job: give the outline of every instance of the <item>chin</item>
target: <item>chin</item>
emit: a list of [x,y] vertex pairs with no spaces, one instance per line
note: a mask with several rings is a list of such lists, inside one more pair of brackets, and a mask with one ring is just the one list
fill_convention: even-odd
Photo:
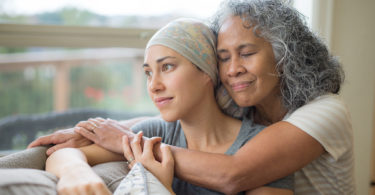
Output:
[[161,116],[163,119],[164,120],[168,122],[173,122],[178,120],[178,118],[175,114],[171,113],[165,113],[161,112]]
[[252,106],[255,104],[247,97],[240,96],[238,97],[233,98],[233,99],[238,106],[243,107],[247,107]]

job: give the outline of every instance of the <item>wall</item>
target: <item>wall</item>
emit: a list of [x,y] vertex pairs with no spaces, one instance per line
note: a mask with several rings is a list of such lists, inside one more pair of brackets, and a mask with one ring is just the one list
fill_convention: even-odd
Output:
[[333,53],[340,57],[340,61],[343,63],[346,74],[346,80],[341,93],[347,104],[351,113],[354,133],[355,161],[357,194],[362,195],[369,194],[370,170],[373,122],[374,116],[375,70],[375,0],[335,0],[333,5],[331,41],[331,48]]

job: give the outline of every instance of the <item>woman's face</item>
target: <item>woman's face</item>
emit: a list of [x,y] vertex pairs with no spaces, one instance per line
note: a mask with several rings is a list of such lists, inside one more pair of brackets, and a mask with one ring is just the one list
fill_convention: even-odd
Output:
[[181,55],[173,50],[167,47],[159,45],[150,46],[146,51],[145,60],[143,67],[147,78],[147,89],[152,100],[159,110],[164,120],[169,121],[174,121],[183,118],[188,114],[192,114],[194,109],[199,106],[209,85],[204,84],[211,81],[209,76],[196,68],[191,62]]
[[264,39],[254,35],[252,28],[248,29],[243,26],[243,22],[241,18],[237,16],[228,18],[223,24],[218,34],[218,43],[217,47],[219,62],[219,67],[221,80],[228,92],[238,105],[242,107],[262,105],[267,104],[268,101],[273,101],[279,92],[279,78],[275,75],[277,74],[275,68],[276,64],[271,44]]

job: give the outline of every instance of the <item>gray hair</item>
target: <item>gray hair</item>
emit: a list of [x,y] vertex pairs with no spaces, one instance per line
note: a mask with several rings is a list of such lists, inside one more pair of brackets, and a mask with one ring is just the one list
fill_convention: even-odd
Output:
[[280,83],[282,102],[288,111],[293,111],[319,96],[330,93],[337,94],[344,79],[344,72],[341,65],[336,58],[329,53],[327,47],[307,26],[301,14],[291,6],[289,1],[273,0],[227,0],[222,3],[220,8],[211,19],[211,27],[217,36],[218,33],[224,20],[231,16],[240,16],[244,22],[244,27],[249,28],[253,28],[253,33],[267,40],[272,46],[276,62],[276,70],[280,79]]

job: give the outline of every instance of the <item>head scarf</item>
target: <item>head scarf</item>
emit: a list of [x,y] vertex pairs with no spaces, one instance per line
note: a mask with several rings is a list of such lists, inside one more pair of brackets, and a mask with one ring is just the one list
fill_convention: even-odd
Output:
[[171,22],[154,34],[147,44],[146,49],[154,45],[162,45],[172,49],[187,59],[204,72],[210,76],[215,88],[218,84],[218,75],[216,55],[216,39],[213,33],[209,27],[204,23],[194,19],[182,18],[183,19],[178,19]]
[[162,45],[172,49],[189,60],[190,61],[204,72],[209,75],[216,89],[216,98],[219,105],[224,112],[229,115],[240,119],[244,113],[244,109],[237,106],[225,89],[224,86],[219,83],[216,55],[216,38],[211,29],[205,24],[199,20],[183,18],[184,19],[178,19],[171,22],[154,34],[147,44],[146,49],[154,45]]

